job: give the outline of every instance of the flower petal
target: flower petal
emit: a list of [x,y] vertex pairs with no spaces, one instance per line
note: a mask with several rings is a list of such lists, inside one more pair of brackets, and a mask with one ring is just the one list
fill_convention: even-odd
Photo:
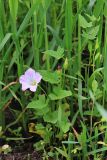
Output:
[[32,79],[35,75],[35,70],[34,70],[31,68],[30,68],[25,72],[25,76],[29,78],[30,79]]
[[35,74],[35,79],[38,84],[41,80],[42,78],[42,77],[37,71]]
[[23,76],[20,76],[19,81],[21,84],[26,82],[26,79],[25,75],[21,75]]
[[19,81],[22,85],[22,90],[24,91],[29,88],[32,92],[35,92],[37,88],[38,83],[41,81],[42,77],[38,72],[34,72],[36,71],[31,68],[29,68],[25,73],[24,75],[20,76]]
[[37,88],[37,85],[33,86],[30,86],[30,90],[33,92],[35,92]]
[[24,91],[29,88],[31,87],[26,83],[22,83],[22,90]]

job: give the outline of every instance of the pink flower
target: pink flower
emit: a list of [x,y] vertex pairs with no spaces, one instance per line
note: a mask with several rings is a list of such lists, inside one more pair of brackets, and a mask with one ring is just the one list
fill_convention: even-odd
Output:
[[33,92],[35,92],[37,88],[38,84],[38,82],[39,84],[42,78],[42,77],[38,72],[34,72],[36,71],[30,68],[25,72],[25,74],[20,77],[19,80],[19,81],[22,85],[22,90],[25,91],[27,89],[29,89]]

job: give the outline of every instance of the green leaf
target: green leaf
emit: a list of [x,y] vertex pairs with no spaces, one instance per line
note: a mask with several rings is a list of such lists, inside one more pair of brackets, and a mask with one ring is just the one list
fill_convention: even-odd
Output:
[[42,0],[41,3],[42,1],[42,5],[45,11],[46,12],[48,8],[51,3],[51,0],[46,1]]
[[95,103],[98,110],[102,117],[107,121],[107,110],[104,109],[103,106],[102,106],[96,102],[97,103]]
[[79,14],[79,19],[80,25],[83,29],[84,28],[92,27],[92,22],[90,22],[88,23],[84,17],[80,15]]
[[98,87],[98,82],[95,80],[93,80],[92,83],[92,88],[93,92],[96,92]]
[[[72,42],[73,36],[72,38],[73,34],[75,21],[74,22],[73,9],[73,1],[69,0],[64,1],[66,2],[65,5],[65,38],[64,36],[65,42],[65,46],[68,51],[71,51],[72,49]],[[70,53],[69,58],[71,58],[71,54]]]
[[52,112],[48,112],[48,113],[43,116],[45,117],[43,117],[45,122],[47,122],[55,124],[57,122],[58,118],[58,112],[56,111]]
[[104,12],[104,16],[107,17],[107,1],[105,1]]
[[0,51],[1,51],[7,42],[10,38],[12,34],[13,33],[7,33],[0,44]]
[[40,95],[42,96],[39,96],[39,99],[31,102],[28,104],[27,108],[39,109],[39,110],[44,108],[48,105],[48,101],[45,100],[45,96],[44,95]]
[[107,151],[107,147],[103,147],[99,149],[96,149],[93,151],[87,153],[87,155],[95,155],[95,154],[100,152],[103,153],[105,151]]
[[96,3],[95,8],[94,6],[93,14],[94,14],[96,18],[98,18],[103,10],[104,4],[104,0],[97,0]]
[[10,13],[14,21],[15,20],[16,20],[18,8],[18,0],[9,0],[9,3]]
[[64,120],[60,122],[59,125],[61,129],[64,133],[68,132],[71,125],[68,121]]
[[68,156],[66,152],[60,149],[55,147],[56,150],[63,156],[67,158],[68,158]]
[[70,116],[66,114],[65,108],[62,108],[66,105],[59,105],[58,112],[58,124],[60,128],[64,133],[68,132],[71,125],[68,120],[68,116]]
[[49,111],[49,107],[47,106],[41,109],[36,110],[35,113],[35,117],[39,118],[38,117],[38,116],[42,116],[48,113]]
[[58,84],[60,79],[59,80],[59,76],[57,72],[56,71],[54,72],[49,71],[45,70],[40,70],[39,72],[42,76],[44,81],[48,82],[52,84]]
[[84,37],[91,40],[95,39],[98,33],[99,29],[99,25],[95,27],[90,29],[91,30],[89,30],[85,32],[84,31],[82,35],[84,36],[82,37]]
[[[84,115],[87,116],[91,116],[92,115],[92,111],[88,110],[86,111],[84,111]],[[93,116],[98,117],[100,116],[98,110],[94,109],[93,114]]]
[[34,6],[33,4],[31,8],[30,8],[23,21],[21,24],[17,33],[17,36],[19,36],[23,30],[27,27],[29,21],[34,12],[37,8],[40,2],[39,0],[36,0],[34,4]]
[[5,85],[2,81],[1,82],[0,80],[0,85],[6,86]]
[[57,60],[61,59],[64,55],[64,49],[59,46],[57,50],[58,51],[49,50],[48,49],[45,53],[57,59]]
[[59,100],[67,97],[72,95],[71,91],[64,90],[58,87],[54,87],[53,91],[54,92],[49,94],[49,98],[52,100]]
[[79,144],[79,142],[73,141],[62,141],[63,144]]

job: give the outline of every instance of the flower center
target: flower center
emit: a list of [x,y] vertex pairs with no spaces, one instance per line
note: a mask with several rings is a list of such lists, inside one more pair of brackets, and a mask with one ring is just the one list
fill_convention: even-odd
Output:
[[31,82],[31,85],[34,86],[37,84],[35,80]]

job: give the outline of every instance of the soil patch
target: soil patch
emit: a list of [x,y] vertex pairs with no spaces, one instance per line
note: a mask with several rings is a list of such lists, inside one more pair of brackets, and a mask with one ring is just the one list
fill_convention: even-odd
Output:
[[34,151],[31,153],[24,152],[20,153],[12,153],[4,155],[5,154],[0,154],[0,160],[42,160],[42,159],[39,153],[35,151]]

